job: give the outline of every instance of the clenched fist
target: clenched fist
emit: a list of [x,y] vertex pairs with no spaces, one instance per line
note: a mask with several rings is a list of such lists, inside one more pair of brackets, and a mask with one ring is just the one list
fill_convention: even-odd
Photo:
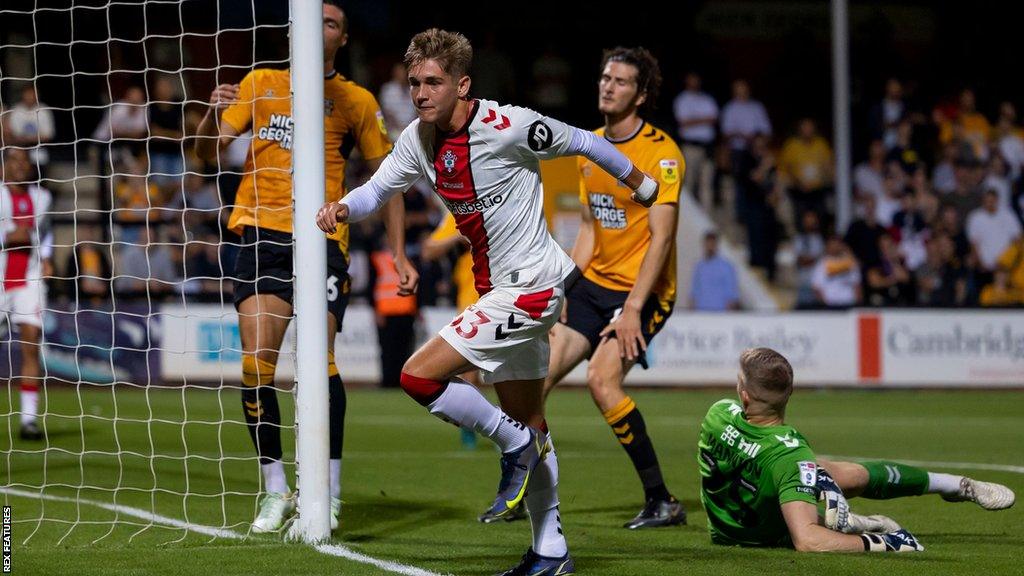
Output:
[[336,229],[337,223],[347,221],[349,214],[348,206],[339,202],[329,202],[324,204],[318,212],[316,218],[317,226],[326,233],[333,233]]

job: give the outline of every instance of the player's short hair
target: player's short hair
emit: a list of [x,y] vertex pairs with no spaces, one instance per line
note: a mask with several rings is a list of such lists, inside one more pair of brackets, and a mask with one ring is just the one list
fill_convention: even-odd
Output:
[[620,46],[604,51],[601,67],[602,71],[609,62],[620,62],[634,66],[637,71],[637,79],[638,93],[646,93],[646,98],[639,108],[642,113],[650,112],[655,109],[662,81],[659,64],[657,60],[650,51],[642,47],[625,48]]
[[784,405],[792,392],[793,386],[793,369],[786,358],[774,350],[764,347],[747,349],[740,356],[740,373],[744,388],[752,398],[773,406]]
[[472,63],[473,50],[469,40],[460,33],[447,31],[436,28],[432,28],[414,35],[405,53],[404,62],[408,69],[429,59],[434,59],[446,73],[457,79],[467,75]]
[[341,33],[343,34],[347,33],[348,25],[348,16],[342,3],[340,0],[323,0],[323,4],[333,6],[337,8],[342,12],[341,29]]

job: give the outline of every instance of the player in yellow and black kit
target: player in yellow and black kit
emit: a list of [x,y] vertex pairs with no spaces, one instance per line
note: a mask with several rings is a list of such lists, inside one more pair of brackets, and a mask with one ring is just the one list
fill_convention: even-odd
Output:
[[[239,134],[251,129],[253,137],[243,177],[229,221],[229,227],[243,238],[235,269],[235,306],[238,311],[242,349],[242,399],[246,422],[260,458],[265,493],[252,528],[254,532],[278,531],[295,507],[283,469],[279,409],[273,383],[279,348],[292,315],[293,291],[292,191],[291,174],[292,124],[290,70],[255,69],[237,85],[222,84],[211,93],[210,108],[199,127],[196,151],[200,157],[210,161]],[[335,54],[347,41],[347,18],[336,0],[323,1],[324,64],[325,201],[335,201],[345,194],[344,163],[357,145],[373,172],[392,148],[379,107],[372,94],[334,71]],[[326,288],[329,333],[328,358],[330,413],[330,473],[332,504],[332,528],[336,527],[340,506],[340,469],[346,397],[333,355],[334,336],[341,326],[348,299],[348,226],[341,223],[327,239],[328,277]],[[409,294],[415,290],[417,275],[404,252],[404,209],[401,196],[391,200],[384,216],[400,279],[400,293]]]
[[571,256],[584,275],[568,292],[563,321],[552,330],[549,374],[545,383],[546,393],[580,362],[589,358],[587,380],[592,397],[635,467],[645,491],[645,508],[624,527],[633,529],[686,523],[685,510],[667,489],[642,414],[621,386],[625,375],[637,361],[646,368],[645,347],[670,316],[676,296],[676,260],[675,249],[679,194],[685,168],[683,156],[671,137],[644,121],[639,113],[650,109],[657,97],[661,79],[657,60],[644,48],[618,48],[605,52],[599,87],[599,109],[605,117],[605,126],[595,132],[610,141],[642,170],[659,181],[660,191],[655,204],[648,209],[630,200],[631,190],[584,159],[580,158],[582,222]]

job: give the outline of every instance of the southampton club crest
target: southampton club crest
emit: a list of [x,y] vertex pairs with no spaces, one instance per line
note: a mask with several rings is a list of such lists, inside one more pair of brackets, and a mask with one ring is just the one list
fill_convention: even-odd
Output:
[[442,158],[444,166],[445,172],[449,174],[455,173],[454,172],[457,158],[453,151],[450,149],[443,154]]

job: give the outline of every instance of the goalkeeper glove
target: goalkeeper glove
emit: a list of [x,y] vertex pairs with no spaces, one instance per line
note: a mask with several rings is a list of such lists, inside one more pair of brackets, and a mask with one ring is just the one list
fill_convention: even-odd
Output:
[[924,548],[913,535],[903,529],[893,532],[882,534],[862,534],[861,538],[864,544],[864,550],[874,552],[923,552]]

